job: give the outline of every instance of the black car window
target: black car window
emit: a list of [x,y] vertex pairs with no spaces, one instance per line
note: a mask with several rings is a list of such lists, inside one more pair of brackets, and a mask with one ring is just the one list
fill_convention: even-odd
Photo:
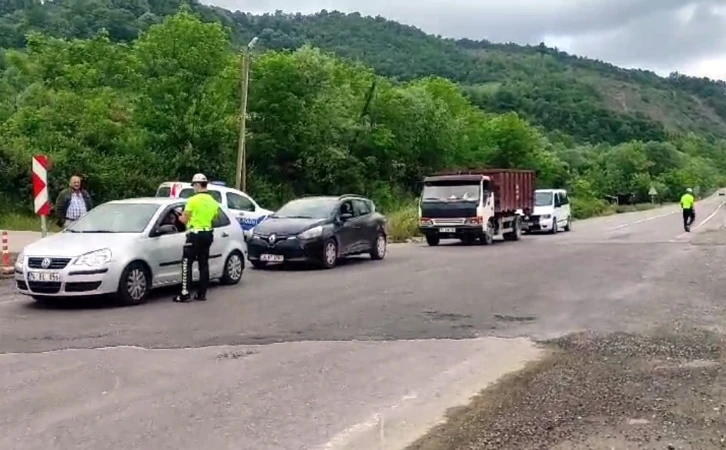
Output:
[[345,214],[349,214],[353,215],[354,213],[352,205],[352,203],[350,200],[346,200],[341,204],[340,209],[340,213],[341,215]]
[[361,199],[354,199],[353,204],[354,216],[362,216],[370,214],[372,212],[369,204],[365,200]]

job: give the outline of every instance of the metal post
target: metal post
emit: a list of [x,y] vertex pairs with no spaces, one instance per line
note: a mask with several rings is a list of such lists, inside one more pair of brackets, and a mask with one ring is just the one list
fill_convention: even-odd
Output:
[[237,164],[235,188],[239,190],[246,191],[246,147],[245,149],[246,131],[247,103],[249,80],[249,54],[247,50],[242,53],[241,64],[241,72],[240,119],[240,128],[238,146]]
[[241,69],[240,120],[240,130],[238,146],[237,165],[235,185],[236,189],[246,191],[246,128],[247,106],[249,83],[251,50],[253,49],[258,40],[258,37],[254,37],[243,51],[241,57]]
[[43,215],[41,215],[41,226],[42,238],[46,237],[48,233],[47,216]]

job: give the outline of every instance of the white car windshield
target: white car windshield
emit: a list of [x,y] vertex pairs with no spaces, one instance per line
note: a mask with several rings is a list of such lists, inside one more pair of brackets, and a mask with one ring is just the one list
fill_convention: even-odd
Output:
[[553,203],[553,192],[536,192],[535,195],[534,206],[551,206]]
[[338,198],[304,198],[291,201],[286,204],[275,213],[272,217],[279,218],[294,218],[323,219],[329,217],[334,210],[338,202]]
[[66,232],[77,233],[140,233],[144,231],[152,218],[159,208],[159,205],[147,203],[105,203],[91,210],[77,221],[67,228]]

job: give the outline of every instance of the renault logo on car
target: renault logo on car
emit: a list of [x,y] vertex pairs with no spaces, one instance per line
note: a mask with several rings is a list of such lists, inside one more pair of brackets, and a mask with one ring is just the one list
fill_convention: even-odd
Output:
[[48,258],[44,258],[41,263],[41,265],[43,269],[47,269],[51,264],[51,260]]
[[275,234],[271,234],[273,235],[270,235],[268,240],[270,244],[274,244],[276,239],[276,235]]

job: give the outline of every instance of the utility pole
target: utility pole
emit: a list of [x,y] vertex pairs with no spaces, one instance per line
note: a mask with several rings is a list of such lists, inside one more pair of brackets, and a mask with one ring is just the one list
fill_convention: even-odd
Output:
[[250,53],[257,41],[259,37],[254,37],[243,51],[241,57],[240,66],[241,72],[240,115],[240,125],[236,173],[235,188],[246,193],[246,128],[247,108],[250,68]]

